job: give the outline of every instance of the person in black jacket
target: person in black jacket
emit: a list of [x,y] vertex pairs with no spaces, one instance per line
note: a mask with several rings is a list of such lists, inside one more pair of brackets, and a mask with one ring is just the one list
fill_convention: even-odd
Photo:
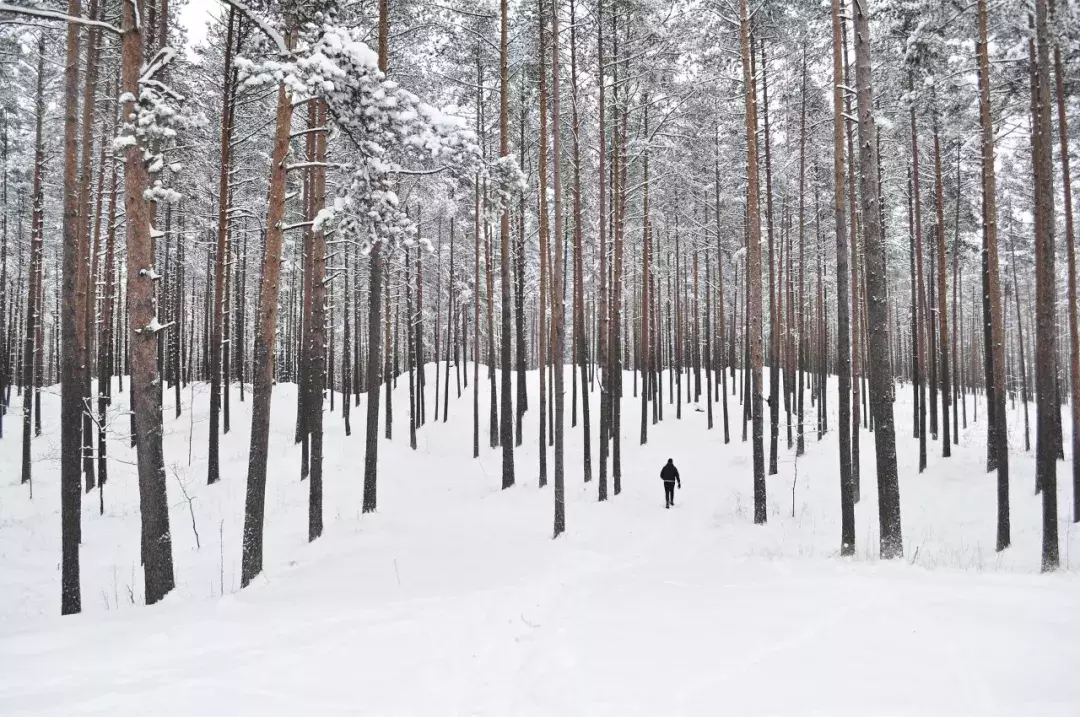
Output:
[[681,482],[678,470],[673,464],[673,460],[669,458],[666,465],[661,470],[660,476],[664,484],[665,494],[665,508],[670,508],[674,503],[674,492],[676,485],[681,489]]

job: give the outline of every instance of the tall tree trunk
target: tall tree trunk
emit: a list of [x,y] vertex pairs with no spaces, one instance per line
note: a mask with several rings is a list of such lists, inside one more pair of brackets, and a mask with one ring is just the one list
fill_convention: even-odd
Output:
[[802,53],[802,66],[800,90],[799,182],[799,273],[798,356],[797,419],[796,457],[805,454],[804,413],[804,377],[807,367],[807,350],[810,339],[806,336],[807,324],[806,318],[807,308],[805,301],[805,259],[804,246],[805,224],[805,180],[806,150],[806,89],[807,73],[806,50],[804,45]]
[[[515,351],[517,402],[515,414],[515,445],[520,446],[523,440],[522,427],[523,416],[527,409],[527,367],[526,356],[524,303],[525,283],[525,192],[519,193],[519,203],[517,220],[518,233],[515,251]],[[521,102],[519,167],[524,167],[526,146],[525,133],[525,94],[524,89],[521,94]],[[447,383],[449,380],[449,362],[447,368]],[[525,76],[522,72],[522,82],[524,86]],[[449,326],[447,339],[449,342]]]
[[[266,475],[267,470],[270,410],[274,377],[274,358],[276,339],[283,229],[285,210],[286,168],[293,107],[290,96],[282,85],[278,92],[267,211],[266,237],[261,274],[258,309],[258,324],[253,351],[251,436],[248,468],[242,553],[241,587],[246,587],[262,570]],[[290,13],[286,17],[285,41],[288,47],[292,47],[295,37],[296,17]]]
[[[649,393],[646,387],[650,372],[649,361],[649,341],[648,322],[649,312],[648,291],[651,230],[649,212],[649,149],[647,143],[644,149],[644,191],[643,208],[641,298],[640,355],[639,359],[643,387],[641,397],[640,445],[646,444],[648,439],[648,403]],[[643,100],[644,110],[644,134],[648,143],[648,94],[646,93]]]
[[[98,469],[99,509],[103,512],[103,487],[108,478],[106,420],[107,411],[111,403],[111,378],[113,370],[113,347],[116,280],[115,228],[117,191],[117,165],[113,161],[111,173],[104,268],[105,278],[103,284],[101,330],[98,347],[99,354],[98,361],[99,398],[98,413],[100,419],[98,427]],[[114,136],[116,132],[118,113],[114,112],[112,126]],[[182,315],[178,313],[174,330],[179,332]],[[177,371],[176,387],[179,391],[179,371]],[[178,287],[178,293],[182,295],[182,282]],[[180,237],[182,242],[183,234],[181,230]]]
[[[503,205],[500,218],[501,300],[501,423],[499,433],[502,450],[502,489],[509,488],[514,484],[514,434],[513,397],[511,351],[511,275],[510,224],[509,207]],[[509,92],[507,45],[508,27],[508,0],[500,0],[500,158],[509,157],[509,118],[508,114]],[[560,201],[557,195],[556,202],[558,211]],[[557,98],[557,84],[555,90]]]
[[[131,394],[136,430],[136,446],[142,526],[142,549],[146,602],[151,605],[163,598],[175,585],[173,569],[162,437],[161,392],[158,384],[156,311],[154,257],[149,203],[143,194],[150,185],[141,148],[136,143],[128,146],[125,152],[125,213],[128,257],[127,288],[131,335]],[[143,40],[132,3],[126,3],[123,10],[124,30],[122,72],[123,91],[130,99],[139,96]],[[134,102],[129,100],[124,104],[124,117],[130,117],[135,111]]]
[[[79,362],[83,385],[82,402],[83,406],[82,425],[82,470],[85,482],[85,491],[90,492],[95,484],[95,465],[93,457],[94,436],[91,397],[91,329],[93,313],[90,267],[91,263],[90,246],[90,196],[92,188],[92,170],[94,109],[97,90],[99,29],[92,27],[87,30],[87,44],[82,126],[82,150],[79,183],[78,212],[79,219],[78,236],[80,260],[78,265],[77,286],[79,321],[77,329]],[[90,19],[96,19],[98,14],[98,0],[90,0],[88,11]]]
[[600,211],[598,226],[599,280],[598,363],[602,367],[601,380],[601,401],[599,435],[599,462],[598,501],[607,500],[607,464],[610,406],[610,368],[608,362],[608,304],[606,231],[607,225],[607,156],[605,112],[606,108],[604,71],[605,65],[603,34],[604,21],[603,2],[597,5],[597,64],[599,99],[598,105],[599,119],[598,124],[599,144],[598,163],[599,197],[598,204]]
[[1057,429],[1061,416],[1057,392],[1057,350],[1055,247],[1055,218],[1052,161],[1052,124],[1051,91],[1049,77],[1050,38],[1046,0],[1035,0],[1035,34],[1037,45],[1037,62],[1035,74],[1033,132],[1034,140],[1033,163],[1036,202],[1035,211],[1036,339],[1036,395],[1037,407],[1036,458],[1036,477],[1043,494],[1043,528],[1042,571],[1056,570],[1060,564],[1058,540],[1056,467],[1057,451]]
[[777,461],[779,423],[779,318],[776,273],[777,269],[776,248],[774,238],[771,156],[767,70],[765,38],[760,41],[761,53],[762,98],[763,104],[765,169],[766,175],[765,191],[766,195],[766,220],[769,251],[769,329],[770,339],[769,348],[770,392],[768,402],[770,409],[770,439],[768,475],[774,475],[778,472]]
[[[81,612],[81,599],[79,569],[79,545],[81,540],[80,471],[82,412],[82,383],[77,349],[61,353],[61,525],[62,551],[61,584],[61,613],[65,615]],[[78,251],[78,202],[76,178],[78,155],[78,94],[80,31],[77,23],[69,22],[67,26],[64,93],[64,172],[62,236],[63,244],[61,333],[64,347],[77,347],[79,317],[77,295],[77,277],[81,258]],[[80,0],[68,0],[68,16],[81,16]],[[125,43],[136,41],[138,33],[132,33]],[[129,3],[124,9],[125,17],[131,12]]]
[[215,272],[214,278],[216,299],[213,303],[213,329],[211,343],[210,407],[207,460],[207,480],[210,485],[220,480],[220,466],[219,457],[221,393],[223,309],[224,277],[228,247],[229,217],[231,138],[231,106],[232,55],[235,11],[230,8],[227,25],[227,38],[224,63],[223,105],[220,129],[220,143],[219,198]]
[[[552,305],[553,313],[552,317],[554,342],[553,350],[554,376],[554,412],[555,416],[554,437],[554,501],[555,505],[553,537],[557,538],[565,529],[565,495],[563,434],[564,418],[564,339],[565,335],[564,316],[564,256],[562,199],[561,160],[559,139],[560,119],[559,65],[559,13],[558,0],[553,0],[552,15],[552,145],[553,169],[555,254],[553,270],[554,286],[557,299]],[[505,14],[506,0],[502,0],[504,11],[503,36],[505,40]],[[505,63],[502,70],[505,78]]]
[[982,162],[983,230],[985,246],[983,273],[986,287],[984,307],[988,308],[989,320],[991,339],[985,360],[992,370],[988,372],[987,397],[989,433],[988,438],[988,453],[994,456],[993,464],[997,469],[997,550],[1002,551],[1010,545],[1009,468],[1004,388],[1005,380],[1003,323],[997,251],[996,193],[995,178],[994,131],[991,109],[990,69],[987,24],[987,0],[978,0],[978,40],[977,47],[979,70],[981,146]]
[[947,301],[948,295],[946,282],[947,272],[946,266],[943,187],[940,152],[940,143],[935,107],[934,124],[934,151],[937,233],[937,270],[939,337],[942,445],[942,457],[951,457],[951,438],[949,420],[949,403],[951,399],[949,368],[949,345]]
[[[308,538],[310,542],[321,536],[323,528],[323,485],[322,481],[323,441],[323,394],[326,381],[325,329],[326,323],[326,249],[325,236],[321,230],[315,229],[312,233],[311,251],[309,257],[312,264],[312,313],[304,349],[309,352],[308,366],[310,374],[307,384],[308,394],[305,406],[307,413],[305,422],[310,438],[309,515]],[[315,160],[317,164],[312,173],[312,188],[311,218],[317,217],[325,206],[325,171],[326,141],[325,131],[312,132],[315,143]],[[324,103],[316,100],[308,106],[315,128],[324,127],[328,113]]]
[[[540,128],[538,165],[539,169],[539,286],[538,290],[539,310],[538,338],[539,408],[539,487],[547,485],[547,419],[549,407],[547,402],[548,328],[546,307],[548,294],[548,254],[547,159],[547,109],[546,32],[547,24],[545,0],[539,0],[538,7],[539,37],[539,118]],[[603,222],[601,222],[601,247],[603,242]],[[601,168],[601,183],[603,173]]]
[[[29,485],[32,496],[31,437],[32,403],[35,357],[36,327],[43,313],[37,305],[40,289],[38,284],[42,260],[44,199],[43,194],[45,163],[44,157],[43,128],[45,105],[43,92],[44,82],[44,58],[46,46],[46,36],[43,31],[39,36],[37,73],[35,99],[35,143],[33,185],[31,197],[32,209],[30,259],[28,274],[28,289],[25,294],[24,348],[21,370],[23,422],[21,464],[21,483]],[[76,493],[78,492],[78,477],[76,476]]]
[[[380,307],[383,291],[384,242],[373,236],[369,257],[368,317],[367,376],[367,408],[365,438],[365,452],[362,512],[374,512],[377,507],[377,464],[378,448],[379,392],[381,387],[382,335]],[[385,74],[388,66],[388,0],[379,0],[378,51],[378,69]],[[279,103],[288,99],[279,94]]]
[[[910,108],[910,131],[912,150],[912,187],[910,192],[914,215],[913,221],[916,264],[918,317],[917,325],[919,352],[919,380],[920,384],[919,399],[919,437],[920,441],[919,468],[920,473],[926,469],[926,448],[927,432],[926,417],[927,411],[926,378],[927,366],[933,359],[932,350],[928,350],[928,342],[933,339],[927,337],[927,327],[933,327],[928,318],[928,306],[924,285],[923,253],[921,204],[919,174],[919,160],[915,108],[913,103]],[[909,75],[909,92],[913,81]]]
[[832,0],[833,49],[834,168],[836,257],[837,313],[837,361],[839,409],[839,460],[840,472],[842,527],[841,555],[853,555],[855,551],[854,490],[851,467],[851,419],[850,415],[851,393],[851,359],[849,331],[849,278],[844,155],[844,141],[845,131],[841,20],[839,0]]
[[572,99],[571,116],[573,139],[572,147],[574,174],[573,201],[574,225],[574,332],[577,337],[575,359],[580,370],[583,444],[583,482],[590,482],[592,478],[590,398],[587,376],[588,358],[584,314],[584,291],[580,165],[580,133],[578,101],[575,0],[570,0],[571,84]]
[[[844,126],[847,145],[847,161],[849,226],[850,302],[850,352],[852,397],[851,414],[851,477],[853,500],[857,504],[861,498],[860,477],[860,364],[860,285],[858,268],[860,260],[858,248],[859,244],[859,230],[856,212],[855,168],[856,157],[854,153],[851,121],[845,121]],[[847,31],[847,23],[841,23],[842,55],[845,86],[851,86]],[[844,111],[846,116],[851,117],[851,92],[844,92]],[[843,1],[840,6],[842,15],[848,12]]]
[[[724,369],[725,355],[725,343],[728,339],[734,345],[734,335],[726,337],[724,317],[724,287],[723,250],[721,244],[719,151],[717,147],[717,155],[714,162],[714,205],[717,240],[717,278],[718,282],[717,299],[717,325],[718,335],[717,370],[720,375],[724,432],[724,442],[726,446],[730,441],[729,418],[727,387],[727,373]],[[719,141],[719,132],[717,132],[717,145]]]
[[1076,269],[1076,242],[1074,226],[1070,164],[1068,148],[1068,121],[1066,109],[1066,96],[1064,86],[1064,70],[1062,62],[1059,41],[1054,43],[1055,85],[1059,126],[1060,154],[1064,190],[1065,238],[1067,250],[1068,305],[1071,404],[1073,492],[1073,522],[1080,523],[1080,330],[1078,326],[1078,300]]
[[748,240],[747,245],[747,283],[749,287],[749,301],[748,310],[750,326],[747,339],[750,345],[752,388],[748,401],[752,401],[754,502],[754,523],[763,524],[767,522],[762,410],[762,338],[760,220],[758,205],[757,134],[757,113],[753,74],[751,70],[750,17],[747,0],[740,0],[740,34],[745,102],[748,169],[747,208]]
[[[1030,452],[1030,436],[1028,378],[1025,351],[1026,343],[1024,337],[1023,319],[1021,313],[1020,290],[1017,277],[1017,262],[1013,238],[1010,232],[1009,239],[1010,262],[1013,292],[1015,303],[1017,322],[1016,329],[1018,350],[1016,354],[1016,359],[1019,364],[1019,386],[1024,417],[1024,438],[1025,452]],[[1036,484],[1036,493],[1040,492],[1040,486]]]
[[866,253],[866,267],[865,276],[868,300],[869,337],[870,407],[875,427],[874,433],[878,489],[880,554],[884,560],[902,557],[903,549],[892,396],[894,378],[889,359],[890,343],[887,298],[887,264],[885,242],[881,225],[878,147],[871,76],[869,21],[863,3],[857,1],[853,3],[855,11],[855,52],[859,121],[859,154],[864,246]]

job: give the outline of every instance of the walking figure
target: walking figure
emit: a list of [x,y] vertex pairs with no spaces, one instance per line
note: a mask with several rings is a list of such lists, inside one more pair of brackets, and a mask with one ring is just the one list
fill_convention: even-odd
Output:
[[678,470],[673,463],[673,459],[669,458],[666,465],[662,469],[660,475],[664,485],[665,495],[665,508],[670,508],[674,503],[674,491],[677,485],[681,490],[681,482]]

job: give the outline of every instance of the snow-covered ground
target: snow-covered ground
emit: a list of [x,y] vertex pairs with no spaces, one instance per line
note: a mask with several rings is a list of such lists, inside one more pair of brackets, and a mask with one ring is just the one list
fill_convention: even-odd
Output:
[[[58,398],[44,395],[44,436],[34,441],[34,498],[18,483],[19,425],[17,400],[0,444],[0,715],[615,715],[1076,715],[1080,709],[1080,531],[1070,522],[1071,488],[1059,463],[1062,573],[1039,575],[1041,503],[1033,494],[1033,455],[1023,453],[1021,413],[1011,416],[1013,548],[995,554],[995,477],[984,472],[985,434],[982,405],[948,461],[931,442],[929,471],[918,475],[908,387],[899,391],[897,408],[905,561],[879,563],[872,434],[862,431],[862,500],[857,507],[857,557],[839,559],[839,496],[835,432],[819,443],[808,430],[806,455],[796,463],[781,427],[780,474],[768,478],[769,525],[753,526],[749,443],[741,443],[741,412],[732,400],[732,444],[723,445],[720,407],[713,432],[706,432],[705,414],[685,405],[681,422],[665,403],[665,422],[651,427],[647,446],[638,446],[640,404],[625,384],[622,494],[597,504],[596,482],[582,483],[580,429],[567,429],[567,534],[552,542],[553,492],[537,487],[536,373],[532,373],[524,445],[516,451],[517,486],[499,491],[501,454],[488,448],[486,412],[481,417],[481,459],[472,460],[472,389],[451,400],[449,424],[431,422],[419,430],[417,451],[408,449],[408,380],[395,391],[395,440],[380,445],[379,512],[361,517],[364,406],[354,410],[354,435],[345,439],[340,414],[327,415],[326,535],[307,544],[307,484],[299,481],[299,447],[292,443],[296,387],[280,385],[274,394],[267,496],[265,573],[249,589],[238,590],[250,403],[232,394],[232,431],[222,443],[222,483],[204,485],[208,393],[202,385],[184,391],[182,418],[172,419],[172,391],[166,393],[166,455],[177,588],[162,604],[147,609],[142,603],[137,487],[122,417],[117,417],[102,517],[96,494],[83,500],[82,616],[59,618]],[[684,478],[675,509],[665,512],[658,470],[672,456]],[[428,409],[434,409],[434,370],[428,366]],[[481,411],[488,406],[487,381],[481,368]]]

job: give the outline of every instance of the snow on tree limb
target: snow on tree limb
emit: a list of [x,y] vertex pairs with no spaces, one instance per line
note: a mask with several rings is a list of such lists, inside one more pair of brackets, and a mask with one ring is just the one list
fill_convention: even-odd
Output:
[[238,0],[220,0],[225,4],[230,6],[256,24],[262,33],[275,44],[279,54],[287,57],[290,53],[283,37],[268,23],[255,12],[246,5]]
[[[320,215],[319,227],[339,223],[347,233],[360,234],[363,225],[369,242],[390,241],[393,245],[405,239],[413,225],[393,188],[396,175],[444,172],[459,180],[470,179],[478,173],[492,180],[495,212],[500,211],[525,185],[524,175],[514,159],[506,157],[489,166],[484,161],[474,132],[467,128],[465,121],[421,101],[416,95],[387,79],[378,68],[378,57],[357,30],[328,22],[307,24],[301,32],[293,57],[269,59],[258,62],[242,57],[235,60],[244,84],[252,86],[281,82],[296,98],[294,105],[315,97],[324,100],[334,123],[352,145],[355,160],[340,167],[351,176],[337,201]],[[401,158],[436,164],[435,170],[402,166]]]
[[37,8],[12,5],[5,3],[0,3],[0,12],[4,12],[41,18],[90,26],[109,31],[117,35],[123,34],[119,28],[109,23],[82,17],[71,16],[61,12]]

